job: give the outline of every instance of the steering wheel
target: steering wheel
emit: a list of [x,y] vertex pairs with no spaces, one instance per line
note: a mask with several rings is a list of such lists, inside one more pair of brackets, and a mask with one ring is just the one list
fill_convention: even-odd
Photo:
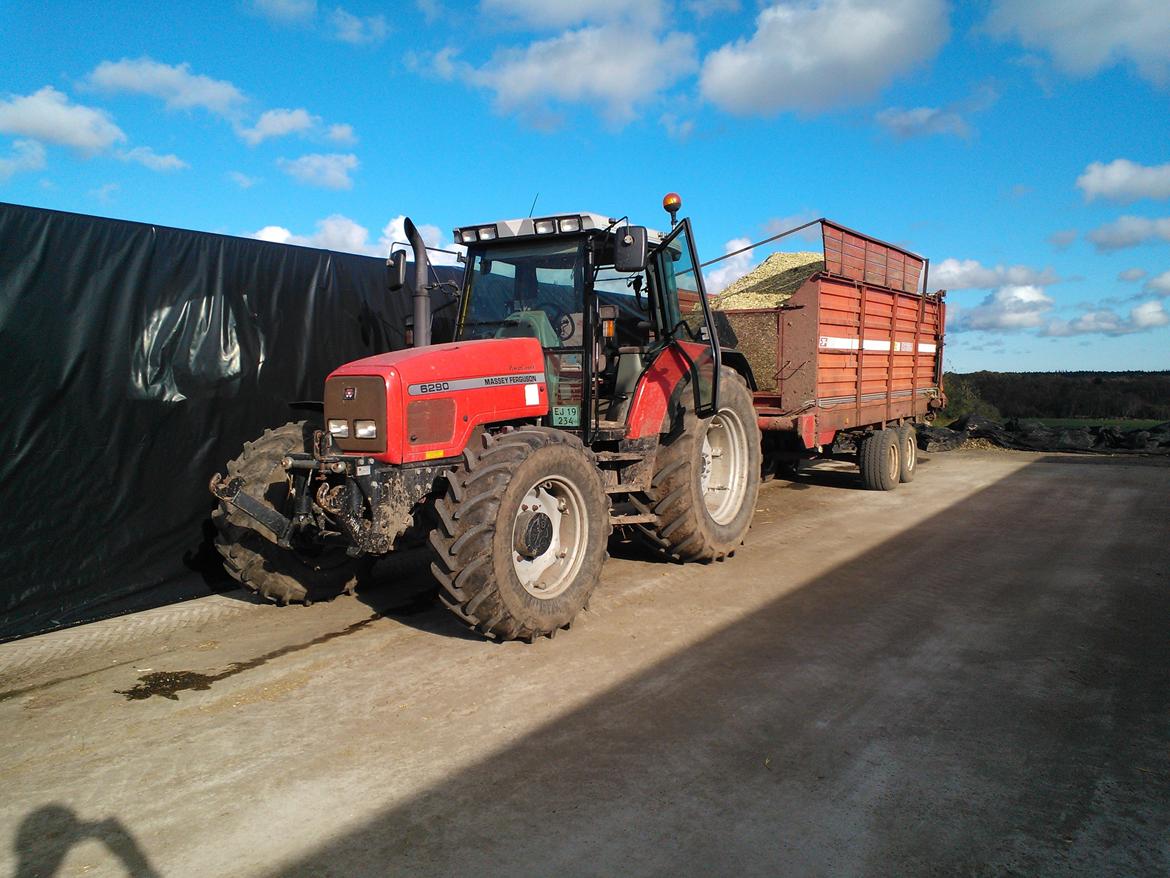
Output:
[[549,316],[550,322],[561,341],[566,341],[574,335],[576,327],[575,320],[571,314],[558,306],[547,302],[535,303],[535,308],[543,311]]

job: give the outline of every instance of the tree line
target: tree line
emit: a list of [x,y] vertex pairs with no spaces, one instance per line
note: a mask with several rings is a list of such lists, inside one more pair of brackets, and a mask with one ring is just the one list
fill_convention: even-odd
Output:
[[982,371],[970,373],[945,373],[943,387],[949,402],[943,416],[954,417],[975,414],[994,419],[1011,418],[1052,418],[1147,419],[1170,420],[1170,371],[1148,372],[1133,371],[1125,372],[997,372]]

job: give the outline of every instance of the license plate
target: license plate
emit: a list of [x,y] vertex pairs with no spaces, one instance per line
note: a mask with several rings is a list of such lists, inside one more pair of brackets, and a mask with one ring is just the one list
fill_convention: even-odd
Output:
[[580,422],[580,414],[579,406],[554,406],[552,412],[552,420],[553,426],[564,427],[578,426]]

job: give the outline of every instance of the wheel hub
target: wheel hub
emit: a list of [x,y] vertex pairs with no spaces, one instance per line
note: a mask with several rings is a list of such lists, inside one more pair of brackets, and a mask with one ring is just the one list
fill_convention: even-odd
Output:
[[515,529],[515,548],[518,554],[522,555],[526,558],[532,559],[544,554],[550,547],[554,537],[554,530],[551,518],[541,510],[524,512],[518,517]]

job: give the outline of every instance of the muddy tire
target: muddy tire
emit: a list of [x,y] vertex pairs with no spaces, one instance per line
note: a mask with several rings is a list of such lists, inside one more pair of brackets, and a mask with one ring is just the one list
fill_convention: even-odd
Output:
[[[286,549],[277,545],[275,535],[261,524],[222,500],[212,516],[218,531],[214,545],[223,557],[226,570],[235,580],[266,599],[281,605],[329,600],[344,592],[352,591],[367,564],[367,560],[350,558],[340,546],[316,546],[308,539],[298,540],[296,549]],[[293,501],[281,459],[290,452],[305,452],[311,445],[311,429],[306,422],[296,422],[265,431],[259,439],[245,444],[242,455],[228,463],[228,476],[244,479],[242,491],[272,507],[284,515],[290,515]]]
[[599,579],[609,535],[609,502],[594,456],[572,435],[544,428],[528,427],[498,435],[482,434],[480,447],[466,449],[461,465],[447,475],[448,486],[435,501],[436,526],[428,537],[433,554],[432,572],[439,583],[441,602],[464,622],[489,638],[505,640],[553,636],[561,628],[568,627],[587,603]]
[[907,423],[900,426],[897,430],[899,446],[899,482],[904,483],[912,482],[916,472],[917,456],[917,432],[913,424]]
[[647,530],[652,542],[675,561],[703,561],[722,560],[741,546],[753,517],[761,479],[761,439],[750,390],[741,375],[725,366],[720,373],[720,409],[711,419],[699,419],[688,406],[681,414],[681,424],[667,434],[657,452],[650,496],[660,522]]
[[862,441],[859,452],[858,461],[864,487],[869,490],[889,491],[897,487],[899,483],[900,466],[899,437],[897,429],[887,429],[874,432]]

